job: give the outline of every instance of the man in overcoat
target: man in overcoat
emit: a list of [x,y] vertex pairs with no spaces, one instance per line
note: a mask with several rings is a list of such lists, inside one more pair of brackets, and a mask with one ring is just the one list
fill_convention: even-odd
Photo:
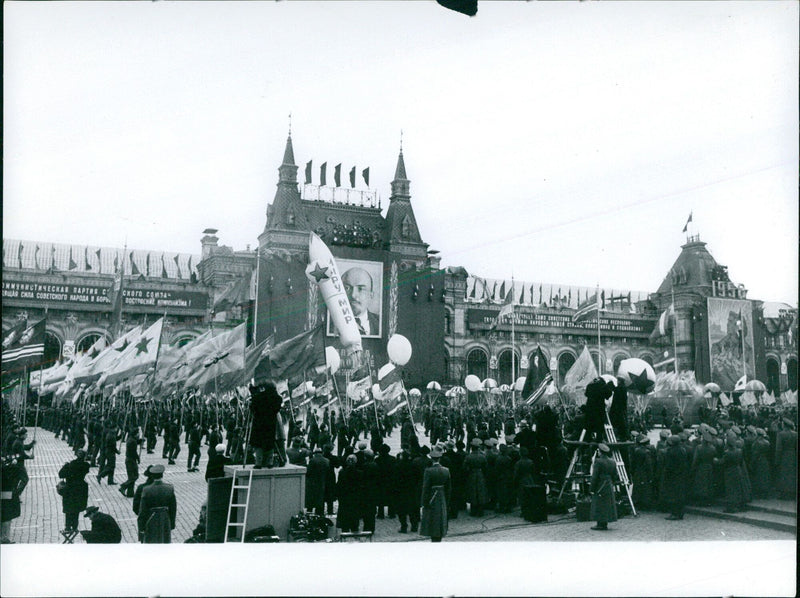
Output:
[[432,542],[440,542],[447,533],[448,529],[448,506],[451,494],[451,482],[449,470],[439,463],[443,452],[435,445],[430,454],[432,465],[426,469],[424,473],[421,497],[421,502],[423,511],[420,531],[421,535],[430,537]]
[[616,501],[615,497],[614,484],[618,482],[618,476],[615,462],[611,458],[610,448],[602,442],[598,446],[598,452],[592,467],[591,482],[592,502],[591,500],[590,518],[597,523],[590,529],[604,531],[608,529],[608,523],[617,520]]
[[171,543],[171,531],[175,526],[177,507],[175,492],[173,486],[162,481],[165,466],[158,464],[150,467],[150,473],[153,480],[151,484],[143,488],[139,513],[137,521],[139,528],[143,533],[142,543]]

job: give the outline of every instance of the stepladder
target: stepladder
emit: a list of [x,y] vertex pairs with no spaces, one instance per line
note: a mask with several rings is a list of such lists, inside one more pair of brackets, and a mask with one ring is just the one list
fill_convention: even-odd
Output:
[[231,489],[224,542],[244,542],[251,493],[253,470],[234,470]]
[[[588,482],[590,476],[592,455],[595,444],[583,442],[586,436],[585,428],[581,434],[566,474],[559,496],[560,501],[566,489],[578,481]],[[614,430],[606,412],[606,420],[604,424],[604,432],[605,440],[611,449],[611,456],[615,463],[621,489],[625,494],[633,515],[637,516],[636,510],[632,497],[632,486],[623,460],[619,450],[620,444],[617,440]]]

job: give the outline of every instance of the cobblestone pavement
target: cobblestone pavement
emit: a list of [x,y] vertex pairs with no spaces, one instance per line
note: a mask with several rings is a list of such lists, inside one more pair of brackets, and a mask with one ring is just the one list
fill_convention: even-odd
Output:
[[[685,541],[796,540],[796,535],[788,532],[759,528],[742,523],[689,515],[681,522],[666,521],[662,513],[643,513],[636,517],[626,517],[611,525],[608,532],[590,531],[591,522],[577,522],[574,515],[550,515],[547,523],[531,524],[521,519],[518,509],[511,514],[495,515],[490,512],[480,518],[474,518],[465,513],[451,521],[445,542],[520,541],[610,542],[623,541]],[[74,456],[64,441],[56,439],[51,432],[38,429],[36,435],[35,459],[27,462],[30,483],[22,496],[22,515],[12,522],[11,539],[17,543],[30,544],[52,544],[61,542],[60,531],[64,526],[64,516],[61,512],[61,500],[55,490],[60,467]],[[149,455],[143,451],[140,472],[149,464],[162,463],[166,469],[164,479],[175,486],[178,506],[176,527],[173,533],[173,542],[183,542],[192,535],[202,504],[206,498],[205,470],[208,458],[206,446],[202,447],[199,472],[187,473],[186,461],[188,451],[184,443],[175,465],[170,465],[161,456],[163,438],[159,437],[155,453]],[[115,479],[117,486],[108,486],[105,479],[99,485],[96,479],[97,469],[92,469],[86,479],[89,484],[89,503],[112,515],[121,526],[124,543],[135,543],[137,537],[135,516],[131,508],[132,501],[118,492],[119,484],[125,481],[124,459],[118,457]],[[377,520],[374,540],[380,542],[417,542],[427,540],[416,534],[400,534],[397,519]],[[386,440],[396,454],[399,444],[399,429]],[[90,523],[81,516],[80,529],[87,529]],[[420,433],[421,442],[428,440]]]

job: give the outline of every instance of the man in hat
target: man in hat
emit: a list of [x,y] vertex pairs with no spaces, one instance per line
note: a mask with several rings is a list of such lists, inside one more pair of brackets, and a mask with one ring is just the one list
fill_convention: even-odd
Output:
[[521,448],[523,447],[527,449],[529,455],[533,455],[536,447],[536,435],[530,428],[530,426],[527,420],[523,419],[519,423],[520,429],[514,438],[514,443]]
[[91,530],[81,530],[81,534],[87,543],[110,543],[115,544],[121,542],[121,530],[118,524],[113,517],[107,514],[100,512],[98,506],[91,506],[86,509],[84,516],[90,520],[92,525]]
[[231,461],[225,454],[226,450],[226,445],[222,443],[218,443],[213,449],[210,454],[205,475],[205,480],[224,477],[224,466]]
[[291,464],[305,467],[308,454],[306,450],[302,448],[303,440],[301,436],[296,436],[292,441],[290,448],[286,452],[289,463]]
[[[193,472],[200,471],[198,467],[201,455],[201,431],[199,421],[193,422],[187,435],[188,454],[187,465],[187,472]],[[210,438],[210,441],[214,443],[209,446],[214,447],[219,443],[219,436],[215,441]]]
[[418,529],[420,515],[419,510],[419,502],[420,495],[416,494],[416,471],[412,462],[412,458],[408,450],[404,448],[397,454],[393,490],[393,498],[400,525],[399,533],[408,533],[409,518],[412,530]]
[[649,510],[654,504],[654,473],[655,465],[653,455],[649,449],[650,443],[649,438],[644,433],[637,437],[636,444],[632,450],[631,459],[631,470],[630,474],[632,485],[632,497],[637,509],[642,511]]
[[488,503],[490,498],[486,484],[486,475],[487,461],[485,456],[481,451],[482,441],[477,437],[472,439],[471,443],[471,452],[466,456],[463,464],[466,481],[466,500],[470,505],[470,516],[479,517],[483,515],[484,505]]
[[153,480],[151,471],[153,466],[151,465],[144,470],[145,481],[135,489],[132,505],[133,512],[138,515],[140,511],[141,498],[144,488],[152,484]]
[[393,488],[394,470],[396,463],[395,457],[390,454],[391,449],[389,445],[384,443],[379,449],[379,454],[375,459],[379,472],[379,485],[377,513],[377,519],[384,519],[386,507],[388,506],[388,515],[390,519],[395,517],[395,513],[393,495]]
[[323,456],[321,447],[317,446],[314,450],[311,458],[308,463],[306,471],[305,498],[305,506],[306,510],[314,510],[317,515],[323,515],[327,481],[330,464],[329,460]]
[[423,481],[421,497],[421,504],[423,509],[420,532],[421,535],[430,537],[432,542],[441,542],[442,537],[446,535],[448,528],[448,505],[451,493],[450,471],[439,463],[443,453],[438,446],[434,446],[429,455],[432,463],[425,471]]
[[11,455],[16,457],[24,468],[24,460],[34,459],[33,455],[28,455],[26,451],[31,450],[36,443],[36,440],[32,440],[29,444],[25,442],[27,435],[27,429],[21,426],[15,431],[16,437],[11,448]]
[[590,529],[600,531],[608,530],[608,523],[617,520],[616,504],[614,486],[619,480],[615,462],[611,458],[611,449],[605,444],[601,442],[598,446],[598,453],[592,466],[591,485],[592,499],[591,503],[590,516],[597,524]]
[[142,543],[171,543],[171,531],[175,526],[177,508],[174,488],[171,484],[163,483],[164,466],[156,463],[150,470],[153,483],[143,489],[138,517],[138,528],[143,531]]
[[601,442],[604,440],[604,426],[606,422],[606,412],[605,401],[612,396],[613,391],[606,381],[601,378],[596,378],[586,386],[585,393],[586,397],[584,427],[586,431],[585,441],[590,442],[594,441]]

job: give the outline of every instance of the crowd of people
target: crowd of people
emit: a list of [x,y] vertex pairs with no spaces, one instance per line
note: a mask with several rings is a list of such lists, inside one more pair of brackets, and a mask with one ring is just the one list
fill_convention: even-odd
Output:
[[[254,467],[274,467],[289,463],[306,467],[305,509],[336,518],[336,525],[344,532],[374,531],[376,519],[397,518],[398,533],[421,533],[438,542],[447,533],[448,521],[463,515],[482,518],[489,513],[510,513],[527,502],[530,487],[549,488],[551,501],[559,494],[565,502],[583,492],[591,497],[594,529],[602,530],[618,518],[619,480],[612,453],[618,451],[626,466],[637,511],[661,510],[672,520],[681,520],[687,504],[705,505],[722,502],[728,512],[741,511],[752,498],[796,498],[797,406],[704,409],[700,426],[687,426],[676,416],[653,445],[639,418],[629,418],[624,384],[597,379],[587,387],[585,405],[469,406],[427,402],[389,416],[377,408],[351,411],[347,417],[337,408],[294,410],[270,383],[251,389],[251,399],[220,403],[198,399],[84,404],[40,408],[38,424],[68,444],[76,455],[59,470],[65,532],[75,535],[82,511],[92,521],[92,531],[83,535],[87,542],[120,542],[118,527],[111,517],[90,505],[87,477],[93,470],[98,485],[104,480],[132,501],[141,542],[169,542],[177,511],[175,489],[163,480],[164,465],[152,465],[144,472],[145,482],[138,485],[141,453],[155,454],[161,442],[161,459],[175,465],[185,444],[187,473],[198,472],[202,446],[209,447],[205,479],[223,477],[225,464],[253,463]],[[27,440],[28,413],[18,419],[3,405],[2,539],[9,542],[9,523],[20,514],[20,499],[28,481],[25,463],[35,442]],[[572,452],[584,448],[575,470],[591,473],[586,485],[567,478]],[[126,480],[117,484],[116,456],[124,453]],[[386,441],[391,434],[400,435],[400,449],[395,455]],[[616,434],[612,443],[605,435],[606,412]]]

